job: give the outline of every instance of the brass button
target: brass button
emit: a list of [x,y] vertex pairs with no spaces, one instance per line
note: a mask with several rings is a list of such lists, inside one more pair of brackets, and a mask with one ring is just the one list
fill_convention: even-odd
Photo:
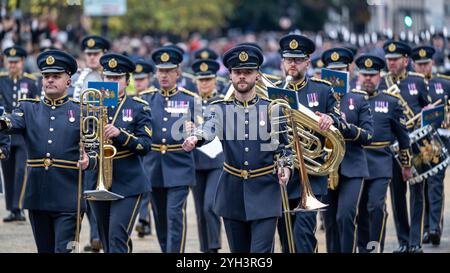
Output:
[[46,153],[46,157],[50,157],[52,155],[50,153]]
[[57,108],[54,106],[52,106],[51,109],[54,110]]
[[249,123],[249,121],[247,120],[245,120],[245,124],[248,125]]
[[248,179],[248,171],[246,170],[241,170],[241,177],[245,179]]
[[162,139],[162,143],[166,143],[166,139]]
[[44,166],[47,167],[51,166],[52,164],[52,160],[50,158],[46,158],[45,160],[44,158]]
[[48,144],[52,144],[52,140],[48,140]]
[[169,120],[167,119],[169,118],[165,117],[164,116],[163,121],[167,122]]
[[249,135],[247,134],[245,134],[245,139],[248,139]]
[[55,120],[55,117],[53,116],[49,119],[54,120]]
[[249,152],[249,148],[247,147],[245,147],[245,152]]
[[244,164],[246,166],[250,165],[249,164],[248,161],[245,161]]
[[54,131],[54,128],[50,128],[49,131],[52,132]]
[[167,150],[167,145],[161,145],[160,148],[160,152],[163,154],[165,154]]
[[165,132],[168,130],[166,128],[162,128],[162,131]]

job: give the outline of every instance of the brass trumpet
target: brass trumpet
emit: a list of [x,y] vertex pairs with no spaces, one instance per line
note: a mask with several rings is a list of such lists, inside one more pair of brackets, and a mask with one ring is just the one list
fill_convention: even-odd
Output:
[[81,111],[80,112],[80,136],[83,147],[83,149],[98,151],[98,165],[97,186],[95,190],[84,191],[84,195],[85,199],[93,201],[112,201],[123,198],[123,196],[109,191],[112,185],[113,167],[113,159],[117,152],[111,141],[104,138],[104,128],[108,121],[107,107],[103,103],[104,98],[102,92],[96,89],[86,89],[81,93],[80,98]]

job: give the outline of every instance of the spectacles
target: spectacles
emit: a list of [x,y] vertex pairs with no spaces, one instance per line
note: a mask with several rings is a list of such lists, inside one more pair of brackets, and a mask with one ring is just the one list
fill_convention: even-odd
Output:
[[307,58],[284,58],[285,61],[289,64],[293,63],[297,64],[301,64],[307,61],[309,59]]

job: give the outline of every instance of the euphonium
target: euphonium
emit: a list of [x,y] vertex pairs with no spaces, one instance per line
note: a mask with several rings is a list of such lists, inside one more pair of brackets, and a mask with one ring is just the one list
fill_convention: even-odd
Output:
[[81,130],[80,134],[84,149],[95,151],[98,151],[97,167],[98,171],[97,180],[97,185],[96,190],[84,192],[85,198],[89,200],[102,201],[111,201],[123,198],[123,197],[108,190],[112,187],[113,165],[113,159],[117,152],[111,141],[104,138],[104,128],[108,122],[108,117],[107,108],[103,103],[104,98],[102,92],[96,89],[85,89],[80,96],[80,103],[81,107],[80,116]]
[[[323,176],[337,170],[344,156],[345,152],[344,139],[338,129],[333,126],[325,131],[321,131],[318,124],[319,117],[307,108],[300,104],[298,109],[292,109],[285,100],[278,99],[272,101],[269,106],[269,114],[271,117],[272,130],[271,135],[288,133],[289,143],[288,147],[292,148],[295,156],[293,160],[301,175],[302,196],[300,205],[294,210],[315,210],[323,208],[327,206],[319,201],[314,197],[308,177],[308,174]],[[311,132],[316,132],[324,137],[325,141],[325,146],[323,146],[321,140]],[[282,112],[281,117],[273,114],[277,107],[282,110],[274,113]],[[286,129],[283,131],[279,125],[286,124]],[[326,161],[320,162],[322,158]]]

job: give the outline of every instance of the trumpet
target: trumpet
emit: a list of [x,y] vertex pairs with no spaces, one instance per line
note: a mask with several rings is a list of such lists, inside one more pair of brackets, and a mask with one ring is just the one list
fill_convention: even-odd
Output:
[[124,197],[108,190],[112,187],[113,165],[113,159],[117,152],[116,148],[112,144],[111,140],[106,140],[104,137],[104,128],[108,121],[107,106],[104,105],[104,95],[100,90],[90,88],[83,91],[80,96],[81,107],[80,116],[80,136],[82,148],[95,151],[98,150],[98,166],[97,185],[95,190],[84,191],[84,195],[85,199],[93,201],[113,201]]

